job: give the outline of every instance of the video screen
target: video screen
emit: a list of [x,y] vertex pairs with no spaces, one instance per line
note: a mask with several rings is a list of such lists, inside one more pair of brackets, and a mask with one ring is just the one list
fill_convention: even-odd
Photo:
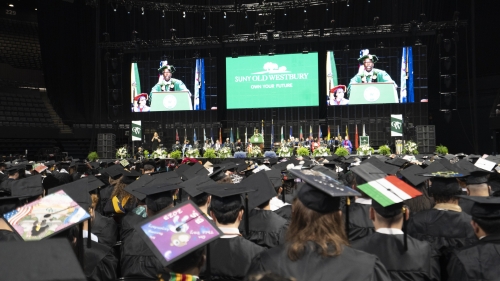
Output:
[[414,46],[412,47],[361,49],[336,51],[328,51],[326,58],[327,92],[327,106],[348,105],[427,102],[427,50],[425,46]]
[[312,53],[304,54],[288,54],[269,56],[257,56],[232,58],[227,56],[226,60],[227,109],[258,108],[311,106],[319,106],[318,59],[318,53]]
[[169,61],[152,60],[135,62],[131,64],[131,112],[149,112],[170,111],[193,110],[217,110],[217,83],[216,58],[193,58],[191,59],[177,59]]

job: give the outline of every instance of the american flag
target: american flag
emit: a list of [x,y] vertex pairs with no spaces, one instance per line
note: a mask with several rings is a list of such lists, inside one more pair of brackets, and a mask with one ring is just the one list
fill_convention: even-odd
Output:
[[33,207],[31,206],[25,206],[17,208],[17,209],[5,214],[4,213],[5,220],[6,218],[10,225],[16,225],[20,220],[30,213],[33,209]]

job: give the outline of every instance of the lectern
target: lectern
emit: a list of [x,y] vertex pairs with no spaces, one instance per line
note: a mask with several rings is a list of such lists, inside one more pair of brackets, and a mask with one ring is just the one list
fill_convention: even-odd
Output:
[[349,105],[358,104],[371,104],[394,103],[399,103],[398,98],[396,90],[393,82],[382,82],[378,83],[367,83],[351,84],[350,87]]
[[152,92],[152,100],[150,108],[150,112],[161,111],[170,111],[189,110],[193,110],[192,102],[188,91],[167,91],[165,92]]

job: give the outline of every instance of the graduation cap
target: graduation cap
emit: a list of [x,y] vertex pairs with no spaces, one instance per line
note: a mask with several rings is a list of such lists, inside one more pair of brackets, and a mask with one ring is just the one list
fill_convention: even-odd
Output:
[[[172,208],[163,211],[148,219],[136,226],[136,231],[164,267],[172,263],[179,260],[200,248],[207,245],[209,248],[209,243],[217,239],[223,234],[221,230],[217,228],[213,222],[205,217],[200,209],[192,201],[187,201]],[[211,257],[207,252],[207,258]]]
[[200,175],[183,182],[179,184],[180,188],[181,186],[185,192],[189,194],[189,196],[194,197],[195,197],[203,193],[204,192],[198,189],[198,188],[210,185],[212,185],[215,183],[211,178],[206,175]]
[[418,175],[423,173],[424,169],[417,165],[412,165],[401,171],[400,172],[403,177],[411,183],[415,187],[424,182],[429,178],[427,177],[426,177]]
[[86,177],[86,178],[88,182],[87,191],[90,192],[97,189],[98,188],[106,185],[105,183],[100,180],[96,177],[92,175],[90,175]]
[[150,211],[157,212],[167,207],[173,203],[173,197],[172,191],[181,188],[173,181],[169,180],[163,181],[159,181],[155,180],[155,181],[150,182],[145,186],[135,191],[142,193],[146,196],[145,203]]
[[140,189],[146,186],[151,182],[155,181],[157,179],[156,178],[150,175],[144,175],[140,177],[137,180],[130,184],[123,189],[138,199],[142,201],[147,197],[144,193],[137,191]]
[[0,251],[0,272],[2,272],[2,279],[12,281],[30,280],[33,281],[59,280],[86,281],[87,279],[76,257],[72,248],[67,239],[58,238],[60,239],[50,239],[38,241],[28,242],[21,241],[17,242],[2,243],[2,251]]
[[124,169],[121,165],[114,165],[112,166],[107,168],[101,171],[101,173],[109,175],[112,179],[116,180],[120,178],[123,174],[125,170]]
[[141,176],[141,173],[137,171],[133,170],[130,171],[124,170],[122,175],[121,182],[125,184],[130,184],[134,182],[137,178]]
[[191,179],[197,176],[202,175],[207,175],[210,173],[209,172],[204,166],[199,163],[196,163],[188,168],[182,175],[182,179],[185,180]]
[[471,172],[471,174],[465,180],[467,185],[471,185],[478,184],[488,183],[488,177],[491,173],[492,172],[484,171],[473,171],[475,172]]
[[397,157],[389,160],[386,160],[385,163],[399,167],[402,167],[406,165],[409,161],[405,159]]
[[182,176],[183,173],[188,170],[191,166],[187,164],[182,164],[178,166],[174,171],[180,176]]
[[43,194],[43,189],[42,184],[41,175],[36,175],[18,180],[11,181],[7,181],[3,183],[0,189],[0,215],[11,211],[20,205],[22,200],[33,198],[39,196]]
[[471,209],[470,214],[472,217],[476,217],[482,219],[500,219],[500,197],[494,196],[482,197],[484,196],[468,196],[460,195],[456,197],[458,197],[469,200],[473,201],[474,203]]
[[273,185],[268,177],[265,172],[262,171],[254,174],[242,181],[242,184],[250,188],[258,190],[249,194],[249,210],[253,209],[266,202],[269,202],[273,197],[278,196]]
[[431,185],[429,188],[429,193],[433,195],[451,196],[460,194],[462,189],[461,188],[456,178],[452,177],[433,177],[431,180]]
[[[384,173],[389,174],[396,174],[399,169],[400,169],[399,166],[395,165],[391,165],[387,164],[380,160],[374,157],[370,157],[369,159],[363,161],[360,166],[362,166],[368,163],[370,163],[374,166],[383,171]],[[351,170],[353,169],[352,167]]]

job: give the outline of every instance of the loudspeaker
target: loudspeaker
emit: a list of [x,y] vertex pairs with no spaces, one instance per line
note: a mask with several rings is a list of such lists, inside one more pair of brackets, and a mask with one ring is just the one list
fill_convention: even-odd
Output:
[[418,150],[421,153],[433,153],[435,150],[436,143],[435,138],[435,126],[433,125],[418,125],[420,126],[416,126],[416,131]]

